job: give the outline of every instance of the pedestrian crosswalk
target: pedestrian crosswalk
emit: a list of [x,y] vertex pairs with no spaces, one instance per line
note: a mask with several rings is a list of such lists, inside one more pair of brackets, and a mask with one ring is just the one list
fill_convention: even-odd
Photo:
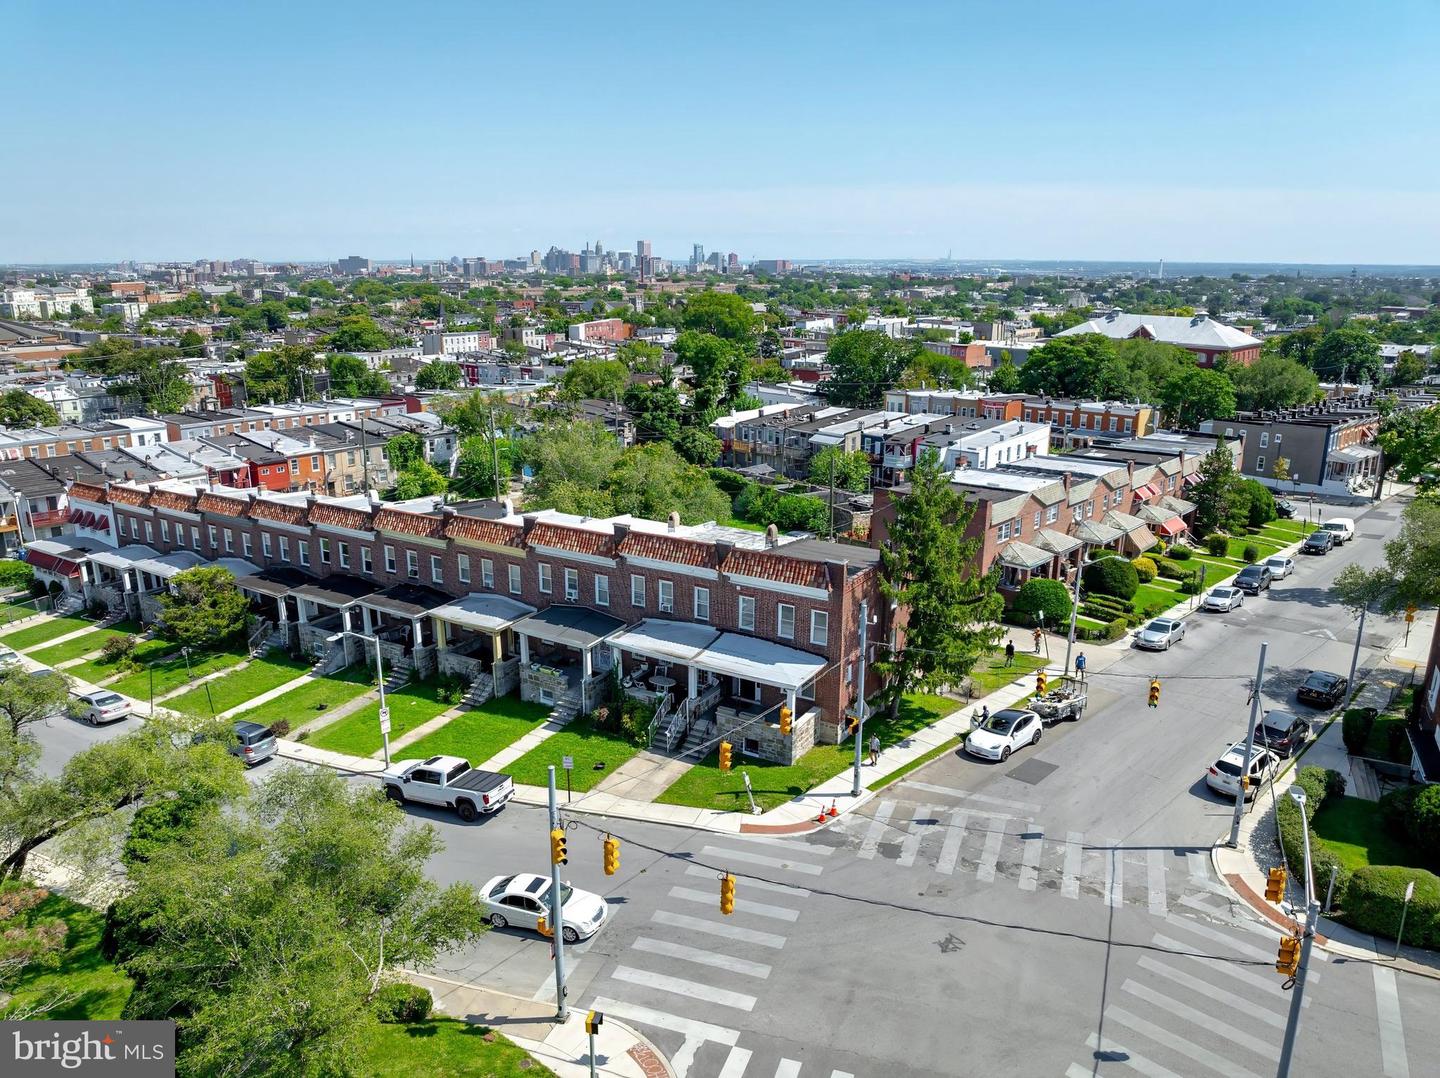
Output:
[[[755,1009],[763,987],[778,962],[803,905],[835,848],[782,838],[734,836],[702,846],[699,857],[706,862],[749,867],[764,872],[768,879],[747,878],[732,915],[720,914],[714,870],[695,863],[685,868],[685,880],[710,880],[712,886],[671,885],[661,903],[609,972],[591,982],[587,991],[595,994],[586,1004],[640,1028],[666,1052],[678,1078],[756,1078],[801,1078],[803,1062],[752,1044],[742,1045],[740,1027]],[[854,1078],[847,1073],[810,1068],[818,1078]]]

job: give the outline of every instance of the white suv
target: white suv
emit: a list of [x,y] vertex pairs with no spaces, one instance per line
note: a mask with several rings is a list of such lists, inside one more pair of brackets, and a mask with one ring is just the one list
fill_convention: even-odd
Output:
[[1249,778],[1249,784],[1245,791],[1245,800],[1253,800],[1262,785],[1273,778],[1279,764],[1278,758],[1262,744],[1257,742],[1252,748],[1248,767],[1245,766],[1245,743],[1241,741],[1230,746],[1215,763],[1211,765],[1206,774],[1206,782],[1209,788],[1233,800],[1240,791],[1240,780],[1243,775]]

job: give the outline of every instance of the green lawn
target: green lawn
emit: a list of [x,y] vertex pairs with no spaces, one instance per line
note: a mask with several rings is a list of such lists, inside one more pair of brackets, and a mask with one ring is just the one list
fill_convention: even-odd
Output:
[[1104,628],[1106,623],[1082,614],[1076,614],[1076,621],[1077,628],[1087,628],[1093,630],[1099,630]]
[[1003,654],[982,659],[970,675],[975,687],[974,697],[978,698],[989,694],[1045,666],[1046,660],[1043,654],[1039,656],[1018,652],[1011,667],[1005,667]]
[[[729,811],[749,811],[741,772],[749,771],[756,801],[764,811],[782,805],[853,765],[854,745],[848,741],[839,745],[816,745],[793,765],[783,766],[741,756],[737,749],[730,773],[718,769],[718,753],[713,753],[685,773],[655,800],[662,803]],[[956,701],[941,697],[917,694],[906,697],[895,720],[890,721],[883,712],[866,724],[866,742],[873,733],[881,739],[882,751],[963,706]]]
[[263,658],[252,661],[244,667],[170,700],[165,705],[179,711],[208,715],[212,700],[216,714],[225,712],[303,675],[310,669],[311,662],[293,660],[282,651],[275,650]]
[[15,629],[0,635],[0,640],[6,645],[18,651],[41,644],[64,635],[95,626],[96,622],[90,619],[76,615],[71,615],[63,617],[48,618],[19,629]]
[[1164,578],[1157,577],[1152,582],[1141,584],[1131,602],[1132,607],[1141,617],[1148,617],[1167,609],[1188,598],[1178,590],[1178,583]]
[[[369,756],[381,749],[382,741],[379,726],[379,699],[317,732],[307,741],[311,746],[357,756]],[[437,700],[437,685],[429,682],[408,685],[399,691],[385,694],[391,720],[390,738],[392,742],[407,732],[437,716],[454,705]]]
[[[68,675],[97,684],[108,678],[127,671],[116,662],[107,662],[97,657],[70,667],[65,671]],[[178,650],[178,646],[173,641],[158,638],[139,642],[131,655],[131,660],[142,665],[155,659]],[[145,690],[148,696],[148,682]]]
[[[482,707],[461,713],[439,729],[418,740],[403,750],[407,758],[424,758],[434,755],[451,755],[465,758],[474,766],[478,766],[526,734],[538,728],[552,709],[539,704],[521,701],[516,695],[488,700]],[[528,781],[516,777],[515,782]]]
[[424,1022],[407,1024],[382,1023],[361,1045],[356,1071],[372,1078],[537,1078],[554,1078],[553,1073],[503,1036],[484,1027],[449,1018],[432,1018]]
[[1312,820],[1312,827],[1315,834],[1341,861],[1350,872],[1369,864],[1429,868],[1425,858],[1406,844],[1397,840],[1384,828],[1378,803],[1346,795],[1340,798],[1327,798]]
[[67,921],[68,931],[59,966],[51,969],[33,969],[20,977],[12,989],[15,1004],[34,1003],[63,993],[76,998],[43,1015],[48,1020],[117,1020],[132,991],[132,983],[125,975],[101,957],[99,947],[104,925],[104,914],[52,894],[27,915],[42,919],[59,917]]
[[1262,529],[1262,535],[1272,540],[1286,545],[1301,540],[1313,530],[1313,526],[1302,521],[1290,520],[1277,520],[1264,525]]
[[757,524],[732,516],[724,520],[717,522],[725,526],[737,528],[749,531],[760,532],[765,531],[765,526]]
[[290,723],[292,729],[298,729],[303,723],[319,716],[323,710],[337,708],[353,700],[374,688],[371,671],[364,664],[314,679],[237,716],[246,720],[268,725],[282,719]]
[[[221,650],[201,653],[192,651],[188,661],[175,644],[167,641],[164,646],[146,654],[144,668],[128,674],[106,687],[135,699],[148,701],[151,689],[151,674],[153,670],[154,693],[157,699],[166,693],[181,688],[193,680],[238,664],[248,657],[248,650],[242,646],[234,646]],[[156,653],[175,652],[168,658],[147,658]]]
[[563,756],[572,756],[574,765],[571,775],[571,789],[586,792],[638,753],[639,747],[612,734],[595,729],[587,719],[578,718],[504,769],[517,783],[540,786],[547,785],[547,766],[555,765],[557,786],[564,786]]
[[143,631],[143,627],[132,622],[120,622],[110,628],[85,634],[74,639],[29,653],[31,658],[51,666],[100,650],[110,640],[138,634]]

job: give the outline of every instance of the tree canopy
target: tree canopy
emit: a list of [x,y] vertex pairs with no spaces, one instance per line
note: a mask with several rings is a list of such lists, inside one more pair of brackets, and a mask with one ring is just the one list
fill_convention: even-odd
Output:
[[0,426],[15,427],[28,427],[50,425],[59,423],[59,414],[50,404],[22,389],[9,389],[0,394]]
[[862,451],[847,452],[838,446],[829,446],[812,456],[809,463],[809,474],[811,482],[818,486],[829,486],[833,480],[836,489],[854,492],[865,492],[869,487],[871,464],[868,454]]
[[369,352],[382,351],[392,346],[394,342],[369,316],[355,315],[342,318],[335,332],[323,339],[323,346],[328,350],[343,352]]
[[756,330],[758,319],[747,301],[733,293],[701,292],[687,296],[682,315],[683,328],[734,341],[748,342]]
[[158,595],[165,634],[184,646],[202,648],[243,637],[250,619],[248,599],[239,591],[234,574],[222,567],[202,565],[177,573],[171,578],[170,587]]
[[258,352],[248,357],[245,363],[245,381],[249,398],[255,403],[302,400],[314,394],[314,376],[318,363],[314,350],[305,346],[285,345],[275,350]]
[[561,375],[557,394],[562,400],[575,401],[589,399],[617,401],[624,396],[630,372],[624,362],[618,359],[580,359],[569,365]]
[[1416,484],[1417,492],[1423,496],[1432,497],[1440,490],[1440,406],[1403,410],[1391,408],[1382,419],[1376,440],[1382,451],[1385,470],[1393,472],[1404,482]]
[[820,390],[830,403],[852,407],[869,407],[881,404],[887,390],[894,387],[922,349],[918,341],[893,339],[879,330],[848,330],[832,338],[826,359],[831,369],[830,377],[820,385]]
[[417,389],[430,390],[447,390],[460,388],[464,381],[463,371],[458,363],[440,360],[433,360],[420,368],[415,377],[415,385]]
[[1240,477],[1234,466],[1234,459],[1230,450],[1222,444],[1218,445],[1202,459],[1198,471],[1198,480],[1190,489],[1188,496],[1196,505],[1196,530],[1201,536],[1220,529],[1242,527],[1248,514],[1248,499],[1243,496],[1239,486]]
[[361,397],[382,395],[390,392],[390,386],[384,375],[370,369],[364,360],[354,355],[340,353],[327,356],[326,365],[330,381],[331,395],[345,397]]

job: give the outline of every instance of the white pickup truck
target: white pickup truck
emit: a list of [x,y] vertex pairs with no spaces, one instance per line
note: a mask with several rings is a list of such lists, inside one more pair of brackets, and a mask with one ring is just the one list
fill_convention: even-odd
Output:
[[454,808],[461,819],[468,822],[498,809],[514,795],[513,781],[506,775],[473,769],[465,759],[452,756],[435,756],[424,760],[407,760],[396,762],[381,774],[386,796],[401,804],[408,802]]

